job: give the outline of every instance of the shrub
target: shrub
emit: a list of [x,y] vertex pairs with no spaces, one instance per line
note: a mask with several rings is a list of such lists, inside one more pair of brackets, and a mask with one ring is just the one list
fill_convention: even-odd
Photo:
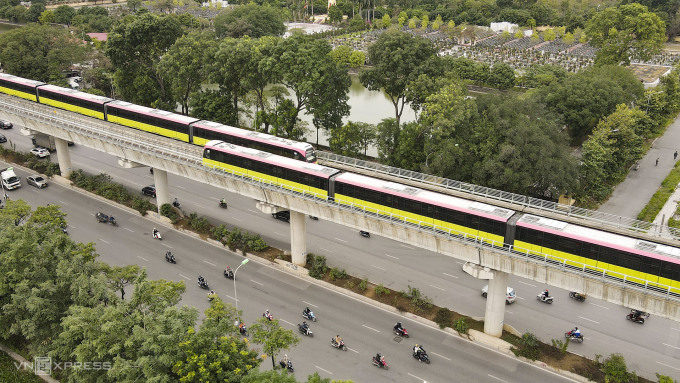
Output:
[[469,328],[469,326],[466,321],[464,317],[461,317],[454,322],[453,327],[458,333],[463,334],[468,334]]
[[432,308],[433,304],[431,299],[427,297],[422,295],[418,288],[413,288],[408,284],[408,292],[402,292],[403,295],[411,300],[411,304],[415,307],[421,309],[427,309]]
[[356,286],[354,286],[354,282],[351,280],[350,280],[346,282],[345,287],[349,290],[354,290],[352,289]]
[[210,230],[210,234],[212,238],[223,243],[224,244],[225,239],[229,234],[229,232],[225,224],[221,224],[220,226],[214,227]]
[[359,289],[361,292],[365,292],[367,290],[368,286],[368,280],[369,279],[365,278],[359,283]]
[[311,259],[313,260],[309,270],[309,275],[314,278],[319,279],[323,278],[326,273],[328,269],[326,262],[326,256],[315,256]]
[[452,327],[453,323],[452,313],[448,308],[444,307],[443,307],[438,310],[436,315],[434,319],[435,323],[437,323],[441,329],[443,329],[447,327]]
[[259,234],[255,234],[255,235],[247,233],[247,247],[253,251],[259,252],[267,250],[270,246],[261,238]]
[[532,360],[536,360],[539,355],[539,342],[535,335],[527,332],[523,334],[519,341],[520,346],[519,350],[514,348],[512,350],[515,354],[519,356],[523,356]]
[[331,279],[333,280],[340,279],[347,279],[348,275],[345,269],[333,268],[332,268],[329,274]]
[[552,339],[552,344],[559,352],[561,356],[567,355],[566,354],[567,348],[569,344],[570,340],[569,338],[566,338],[566,340],[556,339]]
[[375,291],[376,297],[380,298],[381,295],[389,295],[390,292],[389,289],[384,287],[383,284],[379,284],[379,285],[375,287]]
[[669,376],[662,375],[658,373],[656,373],[657,379],[658,379],[658,383],[676,383],[678,382]]
[[145,215],[148,210],[155,210],[156,206],[154,205],[146,199],[138,196],[133,196],[132,199],[131,207],[136,210],[142,215]]
[[207,232],[209,229],[210,224],[209,224],[208,220],[204,217],[198,217],[200,218],[193,219],[191,222],[191,227],[195,230],[199,232]]
[[605,374],[605,380],[609,382],[620,383],[629,381],[630,375],[627,370],[625,360],[622,354],[615,353],[610,355],[609,357],[604,360],[601,371]]
[[177,223],[179,220],[179,216],[171,204],[167,203],[162,205],[161,204],[160,213],[161,215],[169,218],[173,224]]
[[226,245],[231,251],[235,251],[238,248],[242,248],[243,240],[243,233],[241,229],[239,228],[234,228],[229,234]]

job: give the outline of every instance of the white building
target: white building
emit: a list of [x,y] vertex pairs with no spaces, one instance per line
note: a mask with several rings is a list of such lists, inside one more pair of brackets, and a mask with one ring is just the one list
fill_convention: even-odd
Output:
[[507,22],[499,22],[497,23],[491,23],[490,28],[493,31],[499,33],[505,32],[514,33],[519,29],[519,25]]
[[229,6],[229,4],[227,0],[211,0],[209,1],[201,3],[203,7],[212,8],[224,8],[228,6]]

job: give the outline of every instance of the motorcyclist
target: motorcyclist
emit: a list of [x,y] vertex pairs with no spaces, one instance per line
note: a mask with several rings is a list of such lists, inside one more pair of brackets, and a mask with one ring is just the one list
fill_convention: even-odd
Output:
[[180,205],[177,198],[175,198],[172,204],[175,207],[179,207]]
[[159,232],[155,227],[153,230],[153,236],[154,238],[158,237]]
[[307,325],[306,321],[303,321],[302,326],[302,330],[306,333],[308,332],[309,328],[308,323]]
[[233,271],[229,268],[231,267],[227,265],[226,267],[225,274],[229,277],[233,277]]
[[545,289],[545,291],[543,293],[544,300],[548,298],[549,297],[549,293],[548,289]]
[[340,345],[343,339],[337,335],[336,336],[334,339],[335,343],[337,344],[335,345]]
[[307,317],[309,317],[309,314],[311,311],[308,306],[303,310],[303,315]]
[[198,277],[198,281],[199,285],[203,286],[206,282],[204,278],[203,277],[199,275]]
[[225,206],[227,205],[226,200],[225,198],[221,198],[220,203],[221,206]]
[[267,309],[263,315],[265,317],[270,320],[271,315],[268,309]]
[[638,310],[633,309],[631,312],[632,314],[632,318],[635,320],[639,319],[642,315],[642,312]]
[[579,338],[581,335],[581,333],[577,326],[575,329],[571,331],[571,336],[575,338]]
[[209,294],[208,292],[208,294],[209,300],[212,301],[215,297],[215,293],[212,289]]
[[375,357],[375,359],[378,364],[382,366],[381,354],[378,352]]
[[425,350],[418,344],[416,344],[413,349],[414,355],[419,358],[420,358],[421,354],[424,354],[425,352]]
[[404,328],[403,330],[402,324],[401,322],[397,322],[394,327],[394,330],[399,333],[403,333]]
[[242,322],[240,322],[239,325],[239,332],[242,334],[244,334],[246,329],[245,324]]
[[115,218],[113,216],[109,216],[109,222],[113,224],[114,222],[115,224]]

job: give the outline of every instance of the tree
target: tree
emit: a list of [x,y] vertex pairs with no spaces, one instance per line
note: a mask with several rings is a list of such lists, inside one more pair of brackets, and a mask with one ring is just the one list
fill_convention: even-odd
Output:
[[341,9],[336,5],[332,5],[329,9],[328,11],[329,19],[332,24],[336,24],[342,21],[343,14]]
[[544,36],[544,41],[554,41],[556,38],[556,34],[554,30],[555,29],[549,28],[544,33],[543,38]]
[[514,87],[516,80],[514,69],[509,65],[501,62],[502,63],[495,63],[491,68],[488,81],[489,81],[490,85],[494,86],[502,90],[510,89],[510,88]]
[[347,156],[356,157],[362,154],[365,156],[368,148],[375,140],[376,134],[376,129],[375,125],[362,122],[355,122],[349,121],[348,123],[338,128],[330,130],[331,136],[329,142],[331,150],[335,151]]
[[437,15],[436,19],[435,20],[432,25],[432,29],[436,31],[438,31],[441,27],[443,23],[443,21],[441,15]]
[[49,10],[45,10],[38,18],[38,22],[43,25],[54,23],[56,19],[54,12],[54,11]]
[[171,93],[166,89],[166,78],[162,78],[158,70],[158,64],[161,58],[182,34],[182,28],[177,18],[170,15],[159,16],[149,13],[145,13],[138,16],[125,19],[108,36],[106,47],[106,53],[115,68],[114,81],[120,97],[130,102],[142,105],[156,107],[165,107],[174,111],[174,104]]
[[142,1],[143,0],[127,0],[127,5],[130,12],[133,13],[133,14],[137,12],[137,10],[141,9]]
[[429,24],[429,19],[428,15],[423,15],[421,24],[421,28],[426,31]]
[[380,28],[386,29],[390,27],[392,23],[390,15],[386,13],[386,14],[383,15],[380,26],[382,27]]
[[45,5],[44,3],[36,2],[34,0],[28,10],[28,11],[25,16],[27,21],[32,22],[38,22],[40,16],[46,9]]
[[377,41],[369,47],[369,60],[375,67],[364,71],[360,75],[361,83],[370,90],[384,90],[390,99],[394,107],[397,127],[399,126],[404,107],[407,101],[406,97],[408,84],[423,73],[421,66],[428,65],[429,60],[436,60],[435,50],[429,41],[419,37],[414,37],[407,33],[391,29],[380,35]]
[[211,33],[192,32],[179,38],[162,57],[158,65],[158,73],[160,77],[167,79],[167,87],[172,99],[180,102],[183,114],[189,114],[189,99],[191,95],[199,91],[203,83],[207,80],[211,61],[217,48],[215,40]]
[[112,289],[121,293],[121,299],[124,299],[124,289],[126,286],[131,284],[139,278],[141,274],[141,268],[137,265],[129,265],[121,267],[117,266],[113,266],[111,267],[107,265],[104,269],[105,274]]
[[668,376],[663,375],[658,373],[656,373],[657,379],[658,379],[658,383],[677,383],[677,380],[675,380],[672,378]]
[[76,15],[76,10],[68,5],[61,5],[54,10],[55,20],[54,22],[66,25],[70,25],[74,16]]
[[660,52],[666,39],[664,22],[654,13],[648,11],[647,7],[639,4],[634,3],[619,6],[618,8],[610,7],[596,13],[588,22],[586,28],[586,34],[591,45],[600,48],[596,55],[596,65],[628,65],[632,59],[645,61]]
[[73,64],[82,62],[86,52],[89,48],[83,45],[72,37],[68,31],[62,27],[56,27],[48,25],[30,24],[24,27],[13,29],[0,35],[0,61],[6,72],[18,76],[46,82],[62,79],[63,75],[62,71],[70,69]]
[[255,370],[251,370],[241,381],[241,383],[260,383],[264,382],[269,383],[298,383],[294,375],[292,374],[288,374],[286,370],[279,371],[275,370],[261,371]]
[[252,335],[252,341],[262,345],[264,353],[271,356],[272,366],[275,367],[275,358],[276,354],[283,350],[287,350],[292,346],[296,345],[300,342],[300,338],[296,336],[292,330],[287,330],[281,327],[276,319],[270,321],[266,318],[260,318],[249,330]]
[[623,355],[616,353],[617,354],[612,354],[604,360],[602,370],[605,374],[606,379],[610,382],[617,383],[621,383],[626,382],[630,379],[630,374],[628,373],[626,364]]
[[216,17],[214,23],[216,35],[219,37],[228,37],[239,38],[245,36],[249,36],[253,38],[258,38],[264,36],[280,36],[286,31],[281,14],[278,10],[270,6],[264,6],[251,3],[250,4],[237,6],[227,13],[222,13]]

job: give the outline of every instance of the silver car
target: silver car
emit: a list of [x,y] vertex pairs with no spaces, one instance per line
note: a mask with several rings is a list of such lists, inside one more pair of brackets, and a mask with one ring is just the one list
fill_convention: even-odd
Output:
[[28,184],[34,186],[38,188],[44,188],[48,186],[47,182],[42,176],[38,175],[33,175],[31,176],[27,176],[26,179]]

